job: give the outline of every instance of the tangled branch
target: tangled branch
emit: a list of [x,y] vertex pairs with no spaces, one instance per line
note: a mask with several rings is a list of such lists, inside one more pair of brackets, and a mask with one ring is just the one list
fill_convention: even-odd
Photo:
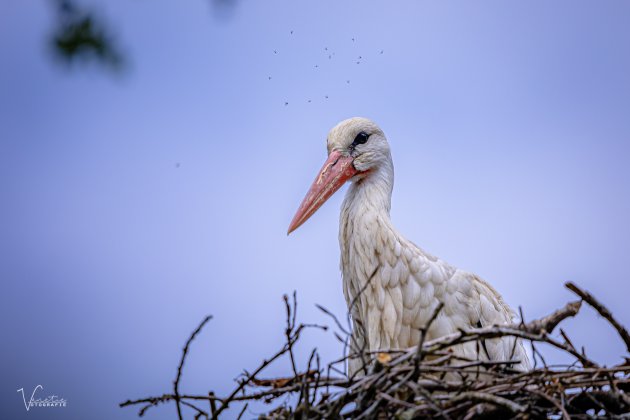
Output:
[[[225,397],[217,397],[213,392],[197,395],[179,395],[178,386],[189,345],[209,319],[205,319],[190,337],[185,346],[174,386],[174,393],[123,402],[120,407],[140,406],[139,416],[144,415],[149,408],[165,402],[175,402],[181,419],[181,405],[192,409],[196,419],[218,419],[232,403],[262,400],[270,404],[281,397],[294,396],[293,403],[281,405],[260,418],[276,419],[305,418],[319,419],[336,418],[374,419],[395,417],[402,419],[433,417],[446,419],[539,418],[583,419],[590,418],[630,418],[630,365],[627,353],[622,363],[612,367],[602,366],[577,349],[564,331],[560,329],[561,340],[550,335],[565,319],[577,315],[583,301],[600,313],[615,329],[630,351],[630,341],[627,331],[599,301],[572,283],[565,285],[583,300],[569,303],[547,316],[525,323],[469,329],[431,340],[424,340],[431,321],[421,329],[419,345],[413,348],[382,351],[360,350],[362,354],[349,354],[324,366],[320,366],[319,354],[313,350],[306,366],[299,370],[293,348],[306,328],[327,329],[322,326],[296,323],[297,300],[294,293],[292,301],[285,296],[287,322],[285,332],[286,342],[280,350],[260,364],[252,373],[245,372],[232,392]],[[535,368],[524,373],[511,367],[519,360],[472,360],[456,355],[451,349],[460,344],[510,336],[529,341],[534,354]],[[290,360],[292,375],[280,378],[264,378],[260,376],[266,368],[284,356]],[[548,365],[538,348],[541,344],[551,346],[563,352],[573,362],[565,365]],[[343,372],[343,366],[351,356],[365,361],[364,375],[350,378],[341,374],[334,376],[330,372]],[[341,332],[334,334],[348,344],[348,332],[327,309],[319,308],[332,316]],[[197,405],[201,402],[209,403],[210,412],[206,412]],[[441,305],[434,309],[434,319],[441,309]],[[246,404],[240,412],[239,419],[247,409]]]

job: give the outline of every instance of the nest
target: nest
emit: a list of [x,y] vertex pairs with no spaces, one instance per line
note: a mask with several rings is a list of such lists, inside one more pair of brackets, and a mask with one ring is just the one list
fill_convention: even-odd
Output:
[[[320,419],[343,418],[370,419],[392,418],[495,419],[516,418],[543,419],[630,418],[630,335],[605,306],[588,293],[569,282],[567,287],[581,298],[547,316],[530,322],[465,330],[425,342],[426,332],[441,309],[437,306],[430,321],[420,331],[421,340],[418,346],[408,349],[351,354],[322,366],[317,351],[313,350],[304,369],[297,368],[293,348],[305,330],[311,328],[328,329],[322,325],[296,324],[297,299],[285,297],[287,320],[285,331],[286,341],[281,349],[250,372],[246,371],[237,379],[235,387],[229,395],[220,397],[211,392],[197,395],[180,395],[179,386],[188,349],[191,343],[211,317],[206,317],[189,338],[183,350],[172,392],[160,396],[124,401],[120,406],[140,406],[139,416],[144,415],[150,408],[163,403],[174,403],[180,420],[185,408],[197,419],[216,419],[224,415],[230,405],[242,404],[238,418],[245,416],[248,405],[252,400],[275,404],[275,408],[259,418],[266,419]],[[592,306],[617,332],[628,350],[621,363],[612,367],[601,366],[576,347],[558,324],[579,312],[583,301]],[[463,359],[452,352],[452,347],[466,342],[477,342],[506,336],[519,337],[531,346],[534,367],[525,373],[514,369],[515,360],[492,361]],[[291,375],[281,378],[263,378],[264,369],[284,358],[289,358],[292,369]],[[542,344],[553,347],[564,353],[571,364],[549,365],[538,348]],[[348,357],[361,357],[364,362],[364,370],[354,377],[347,377],[343,370]],[[347,328],[325,308],[319,308],[333,319],[340,332],[335,332],[336,337],[347,345],[350,336]],[[550,335],[557,327],[560,337]]]

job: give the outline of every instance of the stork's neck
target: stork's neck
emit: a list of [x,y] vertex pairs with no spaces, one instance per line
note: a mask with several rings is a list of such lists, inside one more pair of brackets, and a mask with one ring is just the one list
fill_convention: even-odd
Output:
[[375,211],[384,213],[389,216],[394,179],[393,165],[390,159],[374,171],[369,173],[363,178],[352,183],[349,188],[344,199],[343,208],[347,208],[353,213],[352,217],[359,217],[365,211]]
[[396,231],[392,228],[390,219],[391,197],[394,180],[394,174],[393,165],[390,158],[363,178],[351,184],[346,194],[341,210],[339,238],[341,251],[342,266],[351,259],[351,253],[360,252],[365,255],[375,255],[376,236],[382,237],[386,234],[392,234]]

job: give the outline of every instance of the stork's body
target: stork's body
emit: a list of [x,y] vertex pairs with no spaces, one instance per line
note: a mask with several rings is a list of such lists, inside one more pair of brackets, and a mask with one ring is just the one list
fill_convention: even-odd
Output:
[[[389,146],[380,128],[367,119],[355,118],[342,122],[332,129],[328,137],[329,158],[319,174],[292,222],[290,231],[294,230],[316,211],[318,207],[347,180],[353,181],[346,195],[341,210],[339,235],[344,292],[354,324],[353,350],[364,347],[370,350],[404,348],[419,344],[420,328],[425,326],[438,303],[442,302],[444,307],[429,329],[426,339],[436,338],[463,329],[509,323],[513,320],[513,313],[496,290],[474,274],[458,269],[424,251],[398,233],[390,221],[390,207],[394,173]],[[514,358],[522,361],[516,368],[527,369],[530,365],[521,343],[515,343],[512,337],[485,341],[483,348],[471,342],[454,349],[462,356],[474,359],[509,360]],[[349,364],[351,375],[360,365],[356,359]]]

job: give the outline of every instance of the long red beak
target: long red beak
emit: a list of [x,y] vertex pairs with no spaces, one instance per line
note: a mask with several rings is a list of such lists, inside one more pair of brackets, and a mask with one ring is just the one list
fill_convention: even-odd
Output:
[[302,202],[289,226],[287,234],[289,234],[295,230],[307,220],[322,206],[324,202],[338,190],[344,183],[358,172],[352,164],[354,158],[342,155],[339,151],[333,151],[329,156],[313,183]]

